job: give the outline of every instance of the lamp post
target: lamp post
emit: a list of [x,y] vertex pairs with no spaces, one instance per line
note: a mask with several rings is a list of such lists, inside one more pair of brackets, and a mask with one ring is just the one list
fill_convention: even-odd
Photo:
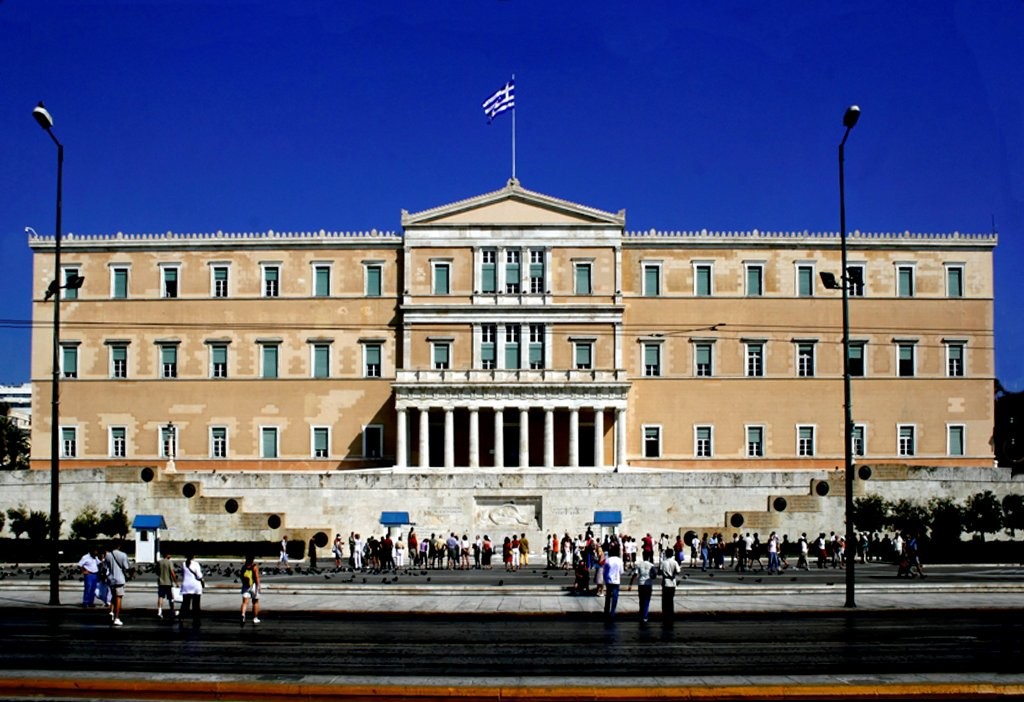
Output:
[[849,290],[851,283],[847,261],[847,237],[845,207],[844,168],[844,147],[851,130],[856,124],[860,115],[860,108],[854,105],[847,108],[843,118],[845,132],[838,148],[840,209],[840,221],[842,293],[844,413],[845,498],[846,540],[846,595],[845,608],[855,608],[855,584],[856,536],[853,519],[854,509],[853,495],[854,481],[853,449],[852,445],[853,429],[851,394],[849,327]]
[[33,110],[33,116],[42,129],[46,131],[57,147],[57,184],[54,279],[49,285],[46,296],[54,295],[51,401],[51,445],[50,537],[51,543],[49,605],[60,605],[59,590],[59,536],[60,532],[59,489],[59,449],[60,445],[59,426],[60,322],[60,300],[62,201],[62,183],[63,147],[52,131],[53,120],[41,101]]

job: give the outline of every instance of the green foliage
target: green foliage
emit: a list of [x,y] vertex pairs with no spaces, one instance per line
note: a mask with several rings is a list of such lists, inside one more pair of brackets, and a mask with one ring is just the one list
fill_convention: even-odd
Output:
[[942,545],[954,544],[960,541],[963,530],[964,510],[950,498],[934,498],[928,502],[928,509],[931,514],[931,540]]
[[997,497],[992,491],[987,490],[981,493],[977,493],[967,499],[964,514],[964,524],[967,530],[977,535],[983,540],[985,534],[998,532],[1003,527],[1003,512],[1002,507]]
[[1003,526],[1006,530],[1007,534],[1013,538],[1016,536],[1015,531],[1019,529],[1024,530],[1024,495],[1018,494],[1009,494],[1004,497],[1002,502],[1003,518]]
[[125,538],[128,534],[130,530],[130,523],[125,508],[125,499],[119,495],[113,500],[110,512],[103,512],[99,519],[98,529],[100,533],[110,537],[116,537]]
[[28,511],[26,507],[22,505],[16,508],[11,508],[7,510],[7,516],[9,520],[9,528],[11,532],[15,534],[15,538],[20,538],[21,534],[25,533],[27,529],[26,525],[29,517]]
[[29,433],[18,425],[11,416],[0,416],[0,470],[16,470],[29,469]]
[[912,534],[924,532],[929,522],[929,516],[926,507],[905,499],[901,499],[890,505],[890,512],[887,522],[888,526],[898,532]]
[[85,507],[79,515],[72,521],[70,535],[72,539],[77,539],[92,540],[96,539],[100,532],[100,516],[96,507],[90,505]]
[[35,541],[44,541],[48,538],[50,526],[50,520],[48,514],[40,510],[32,510],[29,515],[25,525],[26,531],[30,540]]
[[872,495],[854,500],[854,523],[858,531],[867,532],[876,532],[882,530],[886,523],[889,507],[885,499],[878,495]]

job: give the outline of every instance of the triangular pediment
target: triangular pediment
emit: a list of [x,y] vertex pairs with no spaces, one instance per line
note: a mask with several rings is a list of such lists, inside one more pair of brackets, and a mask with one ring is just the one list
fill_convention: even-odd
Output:
[[510,180],[506,186],[500,190],[415,213],[402,212],[402,226],[406,228],[421,226],[451,226],[456,227],[477,226],[577,226],[624,227],[625,211],[615,214],[552,197],[522,188],[517,180]]

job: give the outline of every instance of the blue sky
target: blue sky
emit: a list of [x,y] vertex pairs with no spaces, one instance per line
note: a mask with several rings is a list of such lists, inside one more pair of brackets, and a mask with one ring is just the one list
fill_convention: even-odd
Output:
[[525,187],[606,210],[626,209],[628,229],[838,230],[836,155],[845,107],[859,103],[863,114],[846,147],[848,228],[869,231],[990,232],[994,223],[1001,236],[995,259],[997,375],[1008,389],[1024,390],[1024,319],[1018,310],[1024,227],[1024,3],[1019,0],[894,2],[553,3],[540,0],[474,0],[470,2],[321,2],[0,0],[0,300],[0,384],[29,380],[31,284],[25,226],[53,233],[57,150],[30,116],[35,103],[44,99],[65,149],[64,230],[82,234],[116,232],[399,229],[400,209],[415,211],[500,188],[510,175],[510,118],[506,113],[488,127],[479,104],[514,72],[517,79],[517,175]]

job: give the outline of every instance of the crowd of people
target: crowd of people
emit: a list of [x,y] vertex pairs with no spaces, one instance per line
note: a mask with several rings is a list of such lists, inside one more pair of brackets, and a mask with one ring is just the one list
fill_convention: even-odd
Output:
[[[335,570],[346,569],[374,573],[393,571],[404,568],[458,570],[494,568],[496,559],[500,558],[499,566],[510,572],[529,565],[530,545],[526,533],[505,535],[501,543],[494,542],[490,536],[477,534],[471,540],[467,533],[459,534],[453,531],[447,534],[436,532],[421,537],[413,528],[406,534],[400,532],[395,538],[388,532],[379,536],[372,535],[364,539],[359,532],[350,532],[347,540],[337,533],[331,547]],[[310,566],[316,568],[315,543],[310,542]],[[287,563],[286,547],[283,542],[281,561]]]

